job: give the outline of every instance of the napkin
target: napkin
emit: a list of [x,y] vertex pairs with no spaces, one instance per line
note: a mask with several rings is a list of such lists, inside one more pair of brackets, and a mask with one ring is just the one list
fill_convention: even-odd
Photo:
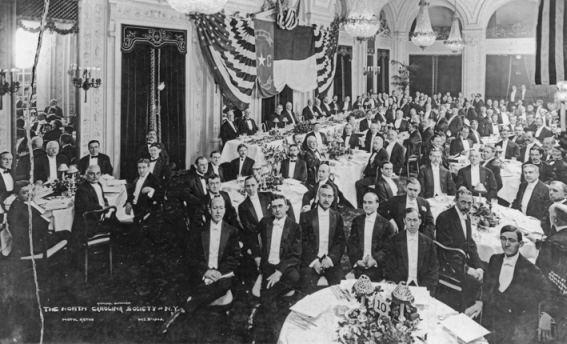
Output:
[[414,303],[418,305],[428,305],[430,301],[430,294],[426,287],[415,287],[411,286],[409,287],[410,291],[414,297]]
[[45,208],[43,208],[47,211],[59,209],[63,209],[67,208],[72,200],[71,198],[58,198],[49,200],[45,203]]
[[118,186],[107,186],[103,189],[105,194],[108,193],[118,193],[122,192],[123,188],[124,187]]
[[315,319],[318,316],[332,304],[329,301],[329,294],[325,293],[316,293],[308,296],[299,301],[295,305],[290,308],[291,310]]
[[469,343],[490,333],[490,332],[463,313],[453,316],[449,317],[440,323],[444,326],[444,327],[455,335],[460,339],[466,343]]

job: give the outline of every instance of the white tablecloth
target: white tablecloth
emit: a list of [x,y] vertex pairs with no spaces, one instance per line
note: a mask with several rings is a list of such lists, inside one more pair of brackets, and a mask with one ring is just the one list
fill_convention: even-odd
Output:
[[[477,246],[478,252],[481,260],[488,262],[491,256],[495,254],[503,253],[500,240],[500,229],[505,225],[513,225],[520,228],[522,232],[526,233],[530,232],[543,234],[539,220],[527,217],[519,211],[511,208],[507,208],[497,205],[493,205],[493,210],[500,218],[500,222],[497,227],[491,228],[487,231],[478,231],[476,225],[472,225],[472,234]],[[439,214],[450,206],[454,205],[453,196],[439,196],[441,197],[427,199],[431,206],[431,210],[435,220]],[[524,237],[524,245],[520,248],[520,252],[534,263],[539,253],[534,243],[528,239]],[[476,202],[478,197],[474,197]]]
[[[297,344],[301,343],[318,344],[338,343],[337,331],[340,318],[335,315],[334,310],[336,306],[347,306],[351,308],[359,305],[357,301],[350,302],[343,300],[337,300],[330,288],[328,287],[306,297],[302,302],[309,302],[310,297],[313,301],[324,299],[323,307],[326,308],[317,316],[309,320],[318,326],[312,327],[308,330],[304,330],[288,320],[294,316],[294,311],[289,315],[281,330],[278,342],[278,344]],[[458,339],[441,325],[439,319],[448,316],[458,314],[454,309],[431,297],[427,306],[418,306],[418,311],[422,320],[419,324],[417,331],[413,333],[422,337],[427,332],[427,343],[442,344],[451,344],[458,343]],[[380,284],[385,291],[387,297],[393,290],[396,285]],[[485,339],[482,337],[470,343],[478,344],[486,343]],[[355,280],[342,281],[351,287]],[[417,338],[415,343],[422,343]]]
[[370,154],[362,150],[354,151],[353,160],[349,160],[344,156],[340,157],[338,161],[330,161],[331,171],[335,176],[335,183],[348,201],[354,206],[357,207],[357,199],[356,195],[355,182],[361,179],[369,158]]

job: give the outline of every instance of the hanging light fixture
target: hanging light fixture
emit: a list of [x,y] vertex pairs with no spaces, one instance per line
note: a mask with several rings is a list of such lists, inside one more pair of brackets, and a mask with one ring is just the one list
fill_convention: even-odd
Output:
[[420,8],[419,13],[416,20],[416,26],[415,30],[411,35],[411,39],[414,44],[419,47],[423,50],[427,47],[432,45],[435,42],[437,35],[432,29],[428,8],[426,8],[430,5],[423,0],[420,0],[419,4]]
[[448,39],[444,41],[444,45],[448,47],[454,54],[456,54],[462,51],[465,45],[465,41],[462,39],[459,25],[458,21],[457,14],[456,0],[455,1],[455,12],[452,21],[451,30]]
[[179,12],[188,14],[192,12],[207,14],[213,14],[219,12],[223,9],[226,4],[228,0],[167,0],[170,6],[175,10]]
[[347,17],[344,21],[344,29],[349,35],[361,41],[374,37],[380,28],[380,21],[373,13],[372,9],[369,5],[368,0],[356,0],[355,4]]

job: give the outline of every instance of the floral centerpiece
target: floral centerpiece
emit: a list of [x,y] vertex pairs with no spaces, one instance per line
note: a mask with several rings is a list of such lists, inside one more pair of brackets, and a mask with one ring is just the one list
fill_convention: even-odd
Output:
[[384,344],[400,344],[413,343],[412,332],[416,330],[420,318],[416,308],[413,304],[414,299],[408,287],[402,281],[393,292],[390,299],[385,299],[381,286],[374,287],[367,275],[362,275],[357,282],[353,285],[352,292],[360,303],[360,307],[353,308],[345,312],[343,318],[339,320],[338,341],[344,344],[369,344],[373,343]]
[[311,125],[309,122],[304,121],[304,122],[299,123],[294,126],[293,131],[294,134],[306,134],[310,132],[312,130]]
[[51,187],[53,191],[53,196],[73,196],[76,190],[78,184],[79,184],[83,181],[83,177],[78,176],[74,180],[70,178],[61,179],[57,179],[51,182]]
[[[264,154],[264,158],[266,161],[276,165],[287,158],[288,157],[286,149],[287,145],[284,143],[285,144],[281,147],[277,146],[271,146],[267,144],[263,144],[262,147],[262,153]],[[285,139],[284,142],[286,142]]]
[[480,228],[481,226],[485,228],[491,227],[495,227],[499,224],[500,220],[499,216],[495,214],[492,210],[492,203],[488,202],[486,206],[483,202],[480,203],[478,202],[473,204],[470,211],[471,216],[477,220]]
[[354,115],[356,119],[360,119],[365,117],[366,116],[366,112],[363,110],[358,109],[351,112],[351,115]]

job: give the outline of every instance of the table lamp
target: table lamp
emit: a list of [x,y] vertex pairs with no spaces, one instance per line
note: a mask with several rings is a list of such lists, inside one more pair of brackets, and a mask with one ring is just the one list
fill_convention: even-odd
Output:
[[65,180],[66,174],[66,173],[69,169],[68,165],[64,163],[59,166],[58,171],[62,175],[62,179]]
[[475,193],[476,192],[478,192],[479,196],[478,197],[478,201],[480,204],[481,200],[481,194],[486,193],[487,193],[487,191],[485,187],[482,183],[478,183],[474,188]]
[[67,171],[67,174],[71,174],[73,175],[77,173],[79,173],[79,171],[76,165],[74,165],[74,164],[70,166]]

